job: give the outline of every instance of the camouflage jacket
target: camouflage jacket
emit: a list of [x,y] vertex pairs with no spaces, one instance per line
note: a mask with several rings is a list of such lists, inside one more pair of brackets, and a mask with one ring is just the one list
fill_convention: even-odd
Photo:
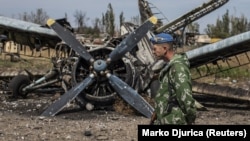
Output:
[[157,94],[155,98],[155,110],[157,117],[155,124],[186,124],[194,122],[196,115],[195,101],[192,96],[191,73],[190,75],[189,66],[189,62],[186,56],[185,55],[175,54],[173,58],[170,61],[161,71],[159,76],[160,84],[161,84]]

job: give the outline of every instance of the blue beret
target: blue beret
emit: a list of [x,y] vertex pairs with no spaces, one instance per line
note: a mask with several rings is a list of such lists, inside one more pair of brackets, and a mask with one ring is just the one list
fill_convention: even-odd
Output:
[[159,33],[161,34],[156,34],[154,37],[150,38],[150,41],[154,44],[159,44],[173,42],[174,41],[172,35],[165,33]]

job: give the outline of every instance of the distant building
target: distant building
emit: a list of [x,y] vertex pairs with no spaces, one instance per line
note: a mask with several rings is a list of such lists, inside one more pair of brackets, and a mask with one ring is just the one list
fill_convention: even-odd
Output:
[[198,44],[198,46],[207,44],[214,43],[221,40],[220,38],[211,38],[206,34],[190,33],[186,33],[186,40],[185,44],[189,46],[193,45],[197,46]]

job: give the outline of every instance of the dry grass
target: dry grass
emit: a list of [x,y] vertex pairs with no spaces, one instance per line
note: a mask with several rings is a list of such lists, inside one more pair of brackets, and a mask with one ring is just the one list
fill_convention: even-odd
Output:
[[[9,53],[2,53],[0,56],[0,63],[1,69],[6,70],[21,70],[25,69],[32,70],[36,70],[45,71],[49,70],[52,66],[52,64],[49,56],[47,50],[41,52],[41,56],[40,57],[40,53],[37,52],[36,51],[32,57],[32,53],[30,50],[26,50],[26,53],[20,52],[20,57],[14,57],[12,61],[11,57],[12,56],[7,54]],[[52,53],[54,52],[52,51],[51,51]]]
[[[126,102],[124,100],[117,96],[113,105],[115,111],[124,115],[130,115],[139,114],[138,111],[137,111]],[[141,95],[152,107],[154,103],[153,100],[153,99],[146,95],[142,95],[144,94]]]

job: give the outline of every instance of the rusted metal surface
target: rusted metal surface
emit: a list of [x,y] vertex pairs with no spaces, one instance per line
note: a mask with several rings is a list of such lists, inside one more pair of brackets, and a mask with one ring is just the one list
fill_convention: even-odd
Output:
[[249,101],[250,103],[250,91],[240,88],[233,88],[228,86],[214,85],[209,84],[205,83],[200,83],[193,81],[193,92],[198,93],[212,95],[214,95],[229,98],[240,100]]

